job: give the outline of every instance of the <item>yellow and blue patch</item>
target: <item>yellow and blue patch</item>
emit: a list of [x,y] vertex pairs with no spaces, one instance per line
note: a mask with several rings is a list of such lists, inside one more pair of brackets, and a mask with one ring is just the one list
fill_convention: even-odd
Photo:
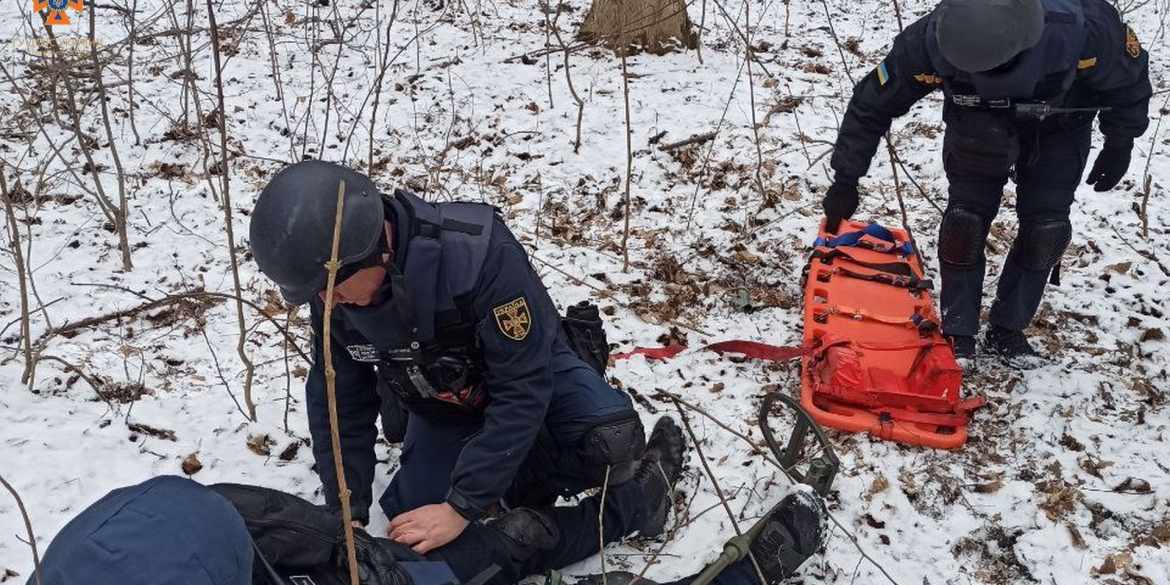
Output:
[[879,80],[880,85],[884,86],[888,82],[890,77],[884,61],[881,61],[877,67],[877,72]]

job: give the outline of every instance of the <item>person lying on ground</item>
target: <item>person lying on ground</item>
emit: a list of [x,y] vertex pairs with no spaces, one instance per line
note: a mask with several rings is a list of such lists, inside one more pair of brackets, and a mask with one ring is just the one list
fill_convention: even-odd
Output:
[[[340,513],[277,490],[238,484],[203,485],[177,476],[163,476],[111,492],[79,514],[59,532],[46,551],[40,567],[43,585],[344,585],[350,582]],[[543,572],[534,560],[553,551],[561,540],[599,537],[595,530],[598,495],[586,498],[578,505],[557,507],[556,514],[525,508],[514,509],[489,522],[472,524],[444,548],[422,555],[393,540],[373,537],[355,528],[355,547],[361,585],[511,585],[526,576]],[[750,549],[769,585],[783,582],[820,548],[827,514],[819,497],[806,486],[797,486],[766,518],[764,528],[751,542]],[[734,562],[712,582],[717,585],[751,585],[760,581],[749,559]],[[608,583],[628,583],[633,575],[626,573],[606,573]],[[669,584],[688,585],[694,575]],[[600,583],[600,577],[586,578],[586,583]],[[26,583],[37,585],[35,574]]]

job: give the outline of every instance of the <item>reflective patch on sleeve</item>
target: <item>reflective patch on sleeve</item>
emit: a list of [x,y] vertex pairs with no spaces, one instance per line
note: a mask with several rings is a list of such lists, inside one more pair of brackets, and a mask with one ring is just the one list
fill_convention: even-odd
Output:
[[879,80],[879,84],[883,86],[889,81],[889,76],[888,71],[883,60],[877,67],[877,72]]
[[937,85],[941,85],[943,82],[942,78],[936,75],[930,74],[918,74],[914,76],[916,80],[925,85],[929,85],[933,86]]
[[1094,67],[1097,63],[1097,57],[1093,57],[1086,59],[1082,59],[1078,61],[1077,68],[1078,70],[1082,70]]
[[1136,58],[1139,56],[1142,49],[1140,42],[1136,34],[1131,27],[1127,26],[1126,29],[1126,51],[1131,57]]

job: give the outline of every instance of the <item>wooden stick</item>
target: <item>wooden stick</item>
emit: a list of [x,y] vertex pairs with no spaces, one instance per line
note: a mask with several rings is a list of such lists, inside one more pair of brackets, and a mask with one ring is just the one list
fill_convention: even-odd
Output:
[[21,513],[29,539],[29,544],[32,550],[34,561],[34,571],[35,581],[37,585],[43,585],[41,572],[40,559],[35,537],[27,511],[21,498],[14,488],[0,474],[0,482],[13,496]]
[[33,354],[32,347],[30,309],[27,278],[29,277],[26,264],[24,260],[19,229],[4,175],[6,168],[0,168],[0,197],[4,202],[5,214],[12,244],[10,251],[13,257],[18,278],[21,307],[20,324],[21,338],[20,345],[25,361],[25,368],[20,381],[32,388]]
[[[675,405],[686,430],[692,441],[695,451],[706,474],[711,482],[716,494],[725,510],[737,536],[742,536],[743,533],[718,482],[717,478],[710,467],[707,459],[704,454],[699,440],[690,423],[689,418],[681,403],[676,400]],[[752,564],[761,585],[768,585],[768,581],[754,556],[749,552],[748,557]]]
[[666,152],[677,149],[682,147],[709,141],[715,138],[718,132],[709,132],[702,134],[693,136],[689,138],[679,141],[666,144],[660,147],[660,150]]
[[342,511],[343,528],[345,533],[350,582],[351,585],[359,585],[359,575],[355,549],[349,493],[344,473],[343,458],[340,442],[336,397],[336,373],[333,366],[331,350],[331,317],[336,276],[339,266],[338,256],[344,204],[345,181],[339,183],[331,255],[327,264],[328,276],[324,307],[323,344],[328,409],[334,465]]
[[[250,420],[257,423],[256,406],[252,396],[252,388],[255,372],[255,367],[246,350],[247,334],[243,304],[240,299],[243,295],[236,254],[232,213],[229,164],[229,156],[226,121],[228,114],[224,95],[219,35],[212,0],[207,0],[208,17],[210,26],[212,53],[215,70],[215,84],[219,111],[218,124],[220,143],[221,164],[220,173],[222,184],[222,206],[225,222],[225,231],[229,264],[236,296],[237,322],[239,334],[237,340],[237,354],[245,368],[245,377],[243,389],[243,396]],[[91,28],[93,19],[91,11]],[[111,148],[114,143],[111,137]],[[112,151],[115,157],[117,151]]]
[[598,513],[599,531],[599,552],[601,563],[601,567],[602,585],[608,585],[608,579],[606,569],[604,523],[605,505],[611,469],[611,466],[607,464]]

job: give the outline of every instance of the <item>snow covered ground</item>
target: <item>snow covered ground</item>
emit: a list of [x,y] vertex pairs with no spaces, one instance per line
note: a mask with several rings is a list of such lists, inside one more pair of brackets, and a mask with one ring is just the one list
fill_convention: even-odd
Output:
[[[431,198],[488,200],[504,209],[560,304],[596,296],[610,312],[609,339],[621,347],[743,338],[790,346],[799,342],[800,275],[828,181],[827,157],[853,83],[878,63],[900,26],[928,12],[931,1],[692,2],[689,16],[704,27],[701,52],[630,56],[627,63],[633,151],[627,270],[622,257],[626,176],[625,100],[621,59],[600,48],[574,48],[567,56],[572,85],[583,104],[579,149],[574,148],[577,112],[556,30],[569,47],[589,3],[575,0],[544,10],[537,3],[503,1],[224,3],[215,7],[223,56],[231,206],[244,305],[244,352],[256,366],[251,385],[259,422],[249,422],[241,407],[248,372],[236,349],[241,336],[235,302],[204,294],[143,307],[145,303],[195,291],[233,294],[222,202],[219,120],[206,3],[107,2],[53,32],[66,40],[84,35],[93,10],[111,127],[104,125],[89,52],[48,65],[30,55],[28,38],[47,36],[24,0],[0,23],[0,156],[31,277],[32,337],[40,358],[28,383],[20,347],[21,294],[11,254],[0,264],[0,471],[22,495],[42,548],[69,518],[110,489],[157,475],[191,473],[198,482],[247,481],[321,499],[309,452],[301,389],[306,363],[281,342],[284,326],[306,347],[305,312],[289,312],[247,259],[247,214],[262,184],[284,163],[312,156],[365,168],[382,187],[406,186]],[[1170,583],[1170,460],[1167,456],[1167,308],[1170,159],[1166,30],[1170,1],[1122,2],[1152,61],[1151,130],[1137,142],[1129,175],[1119,188],[1103,195],[1081,188],[1061,286],[1049,292],[1033,332],[1056,357],[1050,366],[1017,373],[987,361],[967,385],[991,401],[976,414],[967,448],[945,453],[832,433],[843,466],[828,504],[840,525],[794,583],[1005,583]],[[793,392],[797,366],[744,362],[692,351],[662,364],[637,358],[617,363],[610,374],[639,395],[646,423],[676,410],[654,390],[676,392],[755,440],[758,400],[766,387]],[[670,540],[608,547],[606,561],[638,571],[662,548],[646,576],[673,579],[703,566],[733,528],[692,449]],[[909,221],[931,266],[945,185],[939,160],[940,102],[935,94],[894,126],[893,141],[917,187],[904,184]],[[739,439],[692,411],[690,421],[739,522],[745,524],[783,497],[790,483]],[[0,493],[0,581],[24,582],[32,570],[21,517],[12,499]],[[867,180],[860,216],[898,225],[901,219],[888,157],[880,153]],[[90,149],[105,192],[117,200],[121,164],[134,269],[123,271],[116,239],[95,199]],[[993,230],[991,272],[996,275],[1016,226],[1009,199]],[[386,445],[375,490],[386,485],[398,453]],[[714,139],[665,153],[659,146],[713,131]],[[596,572],[600,561],[589,561],[569,572]],[[87,139],[75,139],[73,110]],[[757,61],[745,61],[745,34]]]

